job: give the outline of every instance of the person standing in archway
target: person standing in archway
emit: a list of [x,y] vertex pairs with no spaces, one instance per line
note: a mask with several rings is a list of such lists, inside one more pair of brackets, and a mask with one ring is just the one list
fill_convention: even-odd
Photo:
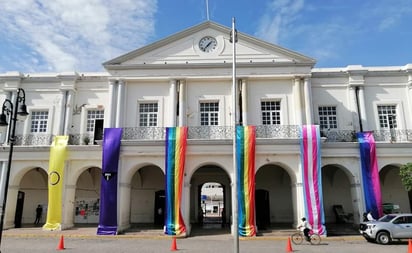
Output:
[[40,221],[42,214],[43,209],[41,205],[39,204],[36,209],[36,216],[34,224],[37,225],[41,222]]

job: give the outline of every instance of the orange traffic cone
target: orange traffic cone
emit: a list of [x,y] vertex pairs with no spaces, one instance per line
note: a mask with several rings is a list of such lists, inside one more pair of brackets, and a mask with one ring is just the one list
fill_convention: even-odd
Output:
[[62,235],[59,242],[57,249],[58,250],[64,250],[65,249],[64,244],[64,239],[63,235]]
[[292,245],[291,244],[291,240],[289,236],[288,239],[286,248],[286,252],[293,252]]
[[172,240],[171,251],[177,251],[177,248],[176,239],[174,236]]
[[412,253],[412,241],[410,238],[408,241],[408,253]]

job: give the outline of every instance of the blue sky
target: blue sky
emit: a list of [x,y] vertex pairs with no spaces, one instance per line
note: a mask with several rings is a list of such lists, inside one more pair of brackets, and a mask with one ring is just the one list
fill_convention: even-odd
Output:
[[[20,1],[0,0],[0,74],[10,71],[31,72],[52,72],[75,71],[81,72],[102,71],[102,63],[113,58],[198,24],[207,20],[206,0],[24,0]],[[317,60],[316,67],[345,67],[349,65],[378,66],[402,66],[412,62],[412,1],[407,0],[208,0],[209,19],[231,28],[231,19],[235,16],[237,30],[308,56]]]

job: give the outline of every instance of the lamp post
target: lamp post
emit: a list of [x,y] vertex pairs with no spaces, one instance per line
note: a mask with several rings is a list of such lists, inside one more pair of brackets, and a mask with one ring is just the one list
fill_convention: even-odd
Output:
[[[6,206],[10,175],[14,143],[15,145],[15,133],[17,120],[24,121],[28,115],[27,108],[25,102],[25,93],[23,89],[19,88],[17,91],[17,94],[14,105],[11,100],[7,99],[4,102],[2,108],[2,112],[0,115],[0,127],[7,130],[7,126],[8,128],[7,138],[6,140],[9,145],[9,151],[8,164],[7,168],[5,181],[4,186],[4,192],[2,208],[1,216],[0,229],[0,253],[1,253],[1,243],[3,231],[4,223],[4,219],[6,210]],[[9,122],[7,122],[7,116],[9,116]],[[22,104],[19,106],[20,102]]]

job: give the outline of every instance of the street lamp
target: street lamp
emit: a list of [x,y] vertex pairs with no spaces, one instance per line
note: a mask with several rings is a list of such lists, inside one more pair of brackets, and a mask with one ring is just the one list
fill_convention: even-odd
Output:
[[[3,232],[4,220],[5,215],[7,198],[9,181],[13,153],[13,149],[15,142],[15,136],[16,124],[17,120],[24,121],[28,115],[27,108],[25,102],[25,93],[23,89],[19,88],[17,91],[17,95],[15,100],[14,107],[12,101],[7,98],[4,102],[2,108],[2,112],[0,115],[0,127],[3,130],[7,130],[7,126],[8,128],[7,139],[6,140],[9,145],[9,151],[8,164],[5,181],[4,188],[4,192],[2,208],[1,216],[0,229],[0,253],[1,253],[1,241]],[[9,116],[9,122],[7,122],[7,116]],[[0,131],[4,133],[6,131]],[[20,102],[21,104],[19,108]]]

